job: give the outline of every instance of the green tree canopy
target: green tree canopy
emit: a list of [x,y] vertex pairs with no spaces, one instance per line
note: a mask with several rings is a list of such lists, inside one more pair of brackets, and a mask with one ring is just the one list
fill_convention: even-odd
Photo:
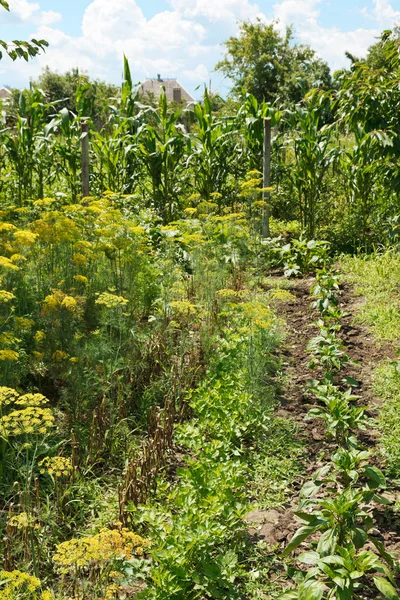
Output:
[[78,113],[78,109],[77,102],[79,102],[78,91],[80,96],[84,96],[88,109],[89,114],[86,115],[94,120],[99,119],[105,119],[108,113],[108,109],[109,99],[116,96],[119,92],[119,87],[96,80],[92,80],[87,73],[82,73],[76,68],[62,74],[53,71],[47,66],[36,81],[32,83],[33,87],[40,88],[44,93],[46,102],[50,103],[59,102],[59,109],[65,107],[75,113]]
[[264,101],[271,103],[278,101],[283,104],[289,105],[299,102],[311,88],[316,87],[323,89],[328,89],[333,85],[329,67],[327,63],[316,56],[316,52],[308,46],[295,44],[292,28],[287,27],[284,35],[280,35],[276,23],[266,24],[259,19],[254,22],[241,22],[239,35],[230,37],[225,43],[226,52],[224,58],[216,65],[216,69],[233,82],[232,92],[239,95],[243,89],[256,97],[258,101]]

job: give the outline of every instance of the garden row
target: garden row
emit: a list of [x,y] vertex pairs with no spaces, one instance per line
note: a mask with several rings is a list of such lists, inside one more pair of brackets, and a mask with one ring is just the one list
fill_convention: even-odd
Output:
[[320,333],[310,341],[308,348],[311,354],[309,366],[319,377],[311,382],[307,392],[316,402],[309,411],[308,418],[323,420],[328,438],[325,454],[331,455],[329,460],[323,459],[322,464],[301,490],[299,507],[295,515],[302,524],[284,550],[284,557],[294,553],[294,561],[289,571],[297,587],[279,597],[289,600],[317,600],[332,598],[343,600],[355,598],[398,598],[396,579],[398,561],[385,547],[374,516],[377,506],[392,504],[385,494],[386,480],[382,472],[377,468],[373,448],[367,448],[358,435],[372,425],[368,415],[369,407],[360,405],[360,399],[354,392],[355,381],[343,376],[343,371],[351,360],[340,336],[343,313],[340,306],[340,285],[339,274],[328,270],[320,270],[313,285],[314,307],[320,314],[317,324]]

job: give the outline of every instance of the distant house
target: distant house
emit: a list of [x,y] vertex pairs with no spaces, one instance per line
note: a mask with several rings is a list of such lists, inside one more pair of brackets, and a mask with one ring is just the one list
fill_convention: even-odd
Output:
[[12,97],[12,93],[11,90],[5,87],[1,87],[3,88],[0,88],[0,100],[6,100],[11,98]]
[[161,93],[163,87],[165,87],[166,95],[168,101],[173,101],[180,103],[195,102],[195,100],[183,87],[176,79],[162,79],[159,74],[156,79],[148,79],[141,84],[140,83],[138,89],[142,96],[148,95],[153,96],[158,99]]

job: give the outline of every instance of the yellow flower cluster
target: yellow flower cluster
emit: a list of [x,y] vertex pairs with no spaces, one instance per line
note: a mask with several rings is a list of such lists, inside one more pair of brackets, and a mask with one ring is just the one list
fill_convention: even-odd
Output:
[[52,290],[52,294],[46,296],[43,302],[43,314],[48,314],[56,311],[61,308],[65,308],[68,312],[76,312],[78,308],[78,304],[75,298],[71,296],[66,295],[60,290]]
[[41,434],[46,434],[54,424],[55,419],[51,409],[43,406],[49,401],[40,394],[26,394],[21,396],[14,390],[10,388],[0,387],[0,405],[7,405],[12,404],[26,407],[18,410],[13,410],[0,418],[0,434],[5,437],[26,434],[36,435]]
[[34,325],[34,321],[25,317],[16,317],[15,320],[15,324],[18,329],[23,331],[27,331],[31,330]]
[[15,404],[19,406],[29,406],[33,407],[40,406],[44,405],[48,403],[48,399],[44,396],[38,393],[29,393],[19,397],[18,400],[15,400]]
[[8,258],[4,256],[0,256],[0,267],[3,267],[4,269],[15,270],[19,270],[18,266],[17,266]]
[[12,571],[0,571],[0,600],[14,600],[24,593],[34,593],[41,586],[39,579],[35,577],[17,570]]
[[171,308],[178,313],[181,314],[188,316],[190,314],[196,314],[198,310],[196,306],[188,301],[174,301],[170,303]]
[[17,244],[24,245],[28,246],[33,244],[36,240],[38,236],[38,235],[30,231],[22,230],[17,230],[19,231],[15,231],[14,236],[13,236]]
[[73,278],[76,282],[85,284],[88,283],[88,278],[86,276],[80,275],[75,275]]
[[269,290],[268,295],[273,301],[285,303],[286,302],[292,302],[296,300],[296,297],[291,293],[288,290],[280,288],[276,288],[270,291]]
[[0,361],[8,361],[6,360],[13,361],[18,361],[19,357],[19,354],[15,351],[7,349],[8,350],[0,350]]
[[13,403],[19,396],[18,392],[14,389],[3,386],[1,386],[0,389],[0,407],[4,405],[7,405]]
[[36,529],[40,529],[40,525],[37,524],[35,518],[27,514],[25,511],[19,514],[12,516],[8,521],[8,526],[10,526],[19,529],[26,529],[30,527]]
[[61,476],[67,477],[71,475],[73,471],[73,466],[70,458],[58,456],[54,457],[47,457],[40,461],[39,464],[41,474],[47,473],[58,478],[63,477]]
[[120,558],[130,559],[135,555],[139,555],[143,554],[143,549],[148,543],[146,540],[124,528],[111,530],[103,528],[98,534],[91,537],[87,536],[80,538],[74,538],[58,545],[57,550],[53,557],[56,568],[62,573],[67,573],[70,569],[83,568],[87,568],[95,564],[105,566],[113,560]]
[[15,295],[12,293],[8,291],[4,290],[0,290],[0,303],[7,303],[14,299],[15,299]]
[[69,356],[64,351],[58,350],[54,352],[52,356],[53,360],[57,362],[61,362],[61,361],[66,359]]
[[45,332],[39,330],[35,333],[34,338],[34,340],[38,343],[45,339],[46,337],[46,336]]
[[104,306],[108,308],[115,308],[125,306],[129,301],[123,297],[115,295],[106,292],[102,292],[96,300],[96,304]]
[[7,232],[14,231],[17,229],[16,226],[10,223],[6,222],[2,222],[1,224],[0,222],[0,233],[4,233]]
[[31,435],[46,434],[50,428],[54,425],[54,417],[50,408],[27,407],[26,409],[13,411],[4,416],[0,420],[0,434],[6,437],[27,434]]
[[65,308],[69,311],[73,312],[75,311],[77,307],[77,303],[75,299],[71,296],[65,296],[61,304],[61,306]]

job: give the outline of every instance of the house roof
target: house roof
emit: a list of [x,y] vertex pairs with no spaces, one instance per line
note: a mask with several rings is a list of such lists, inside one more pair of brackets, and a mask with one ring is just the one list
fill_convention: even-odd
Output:
[[169,101],[177,100],[180,96],[182,101],[191,102],[195,102],[195,99],[183,87],[178,81],[177,79],[161,79],[160,76],[155,79],[148,79],[138,86],[139,91],[143,94],[151,94],[158,98],[162,91],[162,87],[165,87],[167,99]]
[[12,95],[12,91],[7,88],[4,87],[0,88],[0,99],[7,99],[11,97]]

